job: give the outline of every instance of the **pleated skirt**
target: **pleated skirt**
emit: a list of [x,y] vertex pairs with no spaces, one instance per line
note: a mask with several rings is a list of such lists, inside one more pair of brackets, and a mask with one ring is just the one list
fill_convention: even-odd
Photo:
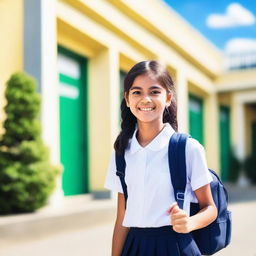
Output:
[[121,255],[122,256],[202,256],[196,244],[193,239],[191,234],[181,234],[174,231],[171,226],[161,226],[163,227],[151,228],[146,228],[130,227]]

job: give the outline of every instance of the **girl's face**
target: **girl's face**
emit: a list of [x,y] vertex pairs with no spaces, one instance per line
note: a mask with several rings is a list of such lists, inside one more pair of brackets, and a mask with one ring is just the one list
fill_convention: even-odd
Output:
[[129,91],[130,92],[125,93],[125,98],[127,106],[128,106],[133,114],[137,119],[137,121],[146,122],[162,122],[163,113],[166,106],[170,105],[172,97],[172,93],[167,93],[166,89],[160,85],[160,83],[155,79],[153,75],[147,74],[141,75],[136,77]]

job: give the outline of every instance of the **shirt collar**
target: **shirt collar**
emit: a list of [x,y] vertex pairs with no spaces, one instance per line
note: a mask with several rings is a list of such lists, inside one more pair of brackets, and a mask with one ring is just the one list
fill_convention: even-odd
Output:
[[158,151],[168,144],[169,142],[170,137],[172,136],[175,131],[169,123],[164,123],[164,126],[160,133],[147,145],[144,147],[141,146],[138,141],[136,137],[137,130],[138,130],[137,126],[136,124],[136,128],[130,141],[130,144],[129,151],[132,155],[133,154],[138,151],[142,149],[149,149],[153,151]]

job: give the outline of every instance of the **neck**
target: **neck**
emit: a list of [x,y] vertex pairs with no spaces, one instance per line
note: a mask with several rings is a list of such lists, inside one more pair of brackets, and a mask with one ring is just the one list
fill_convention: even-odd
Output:
[[148,144],[160,133],[164,126],[163,122],[152,123],[146,122],[139,122],[138,120],[138,126],[137,139],[140,145],[144,147],[145,146]]

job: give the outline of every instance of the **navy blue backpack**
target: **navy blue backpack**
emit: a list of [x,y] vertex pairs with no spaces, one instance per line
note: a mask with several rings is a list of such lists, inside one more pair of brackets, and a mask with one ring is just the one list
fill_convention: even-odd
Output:
[[[214,201],[218,211],[218,215],[215,221],[209,225],[201,229],[196,230],[192,232],[193,237],[202,255],[211,255],[224,248],[230,243],[231,237],[231,212],[227,210],[228,200],[227,192],[217,174],[209,168],[213,180],[210,185]],[[168,154],[170,173],[176,201],[181,209],[183,209],[183,205],[186,183],[186,167],[185,150],[187,138],[190,137],[186,134],[178,133],[174,133],[170,139],[169,144]],[[120,155],[116,153],[116,168],[117,170],[116,175],[118,175],[120,179],[123,190],[126,204],[128,196],[127,191],[127,187],[125,183],[125,171],[126,165],[124,157],[124,153]],[[195,214],[199,211],[199,203],[190,203],[190,214],[191,216]]]

